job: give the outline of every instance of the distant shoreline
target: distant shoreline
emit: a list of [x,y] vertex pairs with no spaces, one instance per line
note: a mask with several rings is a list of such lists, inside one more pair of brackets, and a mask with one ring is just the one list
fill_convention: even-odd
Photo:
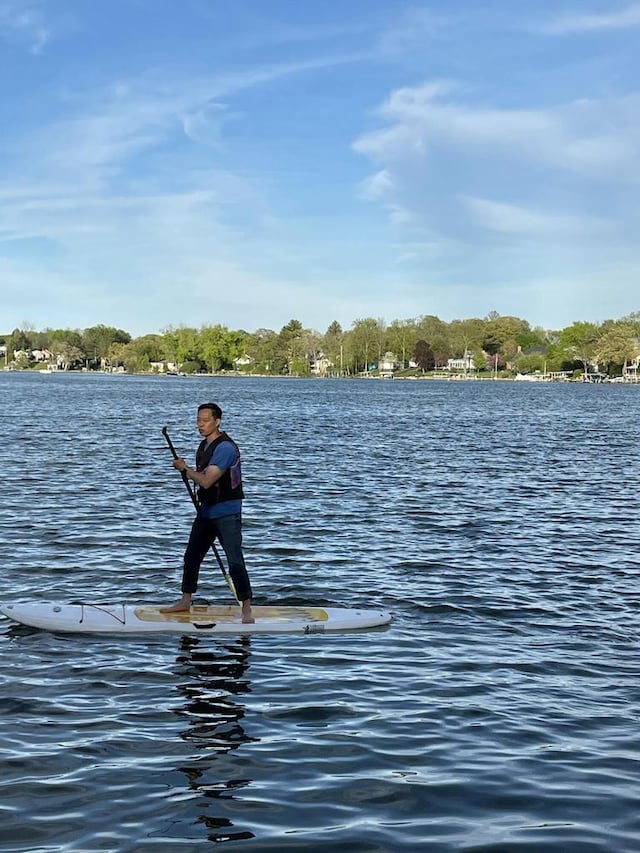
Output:
[[80,370],[57,370],[49,371],[33,369],[20,370],[4,367],[1,372],[6,374],[29,375],[43,374],[47,375],[131,377],[144,377],[164,379],[203,378],[218,378],[223,379],[228,378],[277,380],[302,380],[325,381],[347,380],[376,381],[388,382],[392,381],[417,382],[510,382],[527,385],[535,384],[554,385],[595,384],[640,385],[640,380],[615,377],[584,378],[583,374],[576,377],[560,379],[528,374],[518,374],[514,376],[491,376],[455,374],[448,376],[427,374],[412,376],[395,375],[391,376],[367,375],[324,376],[310,375],[281,375],[225,371],[213,373],[173,373],[145,371],[139,372]]

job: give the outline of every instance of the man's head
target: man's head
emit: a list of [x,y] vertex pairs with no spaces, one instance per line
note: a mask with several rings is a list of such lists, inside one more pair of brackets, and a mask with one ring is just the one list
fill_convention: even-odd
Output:
[[223,419],[222,418],[222,411],[218,404],[214,403],[203,403],[198,408],[198,414],[203,410],[207,409],[211,411],[211,416],[219,420]]
[[197,426],[198,430],[203,437],[217,436],[222,416],[222,411],[218,405],[214,403],[206,403],[199,406],[197,412]]

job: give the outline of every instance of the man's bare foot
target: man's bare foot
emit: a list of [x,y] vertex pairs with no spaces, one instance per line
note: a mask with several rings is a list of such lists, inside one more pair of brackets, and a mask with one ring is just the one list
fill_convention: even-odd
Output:
[[251,605],[251,601],[248,599],[242,602],[242,624],[250,624],[255,623],[255,619],[252,614]]
[[167,613],[176,612],[181,612],[188,611],[191,606],[191,598],[192,598],[190,594],[185,594],[178,603],[164,607],[160,608],[161,612]]

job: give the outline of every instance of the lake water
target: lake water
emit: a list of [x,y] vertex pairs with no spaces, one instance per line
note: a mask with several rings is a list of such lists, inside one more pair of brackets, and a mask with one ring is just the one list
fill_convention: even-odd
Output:
[[[639,514],[638,505],[640,386],[483,382],[404,382],[0,373],[2,476],[0,525],[1,599],[162,603],[175,599],[193,508],[160,432],[165,424],[178,450],[191,458],[197,442],[195,410],[200,401],[217,400],[225,411],[224,426],[244,451],[246,555],[258,603],[372,606],[394,614],[390,628],[351,634],[240,638],[80,636],[38,632],[0,620],[0,849],[5,853],[200,853],[221,842],[238,851],[466,851],[476,853],[636,853],[640,848]],[[202,569],[200,595],[228,603],[228,590],[213,559]]]

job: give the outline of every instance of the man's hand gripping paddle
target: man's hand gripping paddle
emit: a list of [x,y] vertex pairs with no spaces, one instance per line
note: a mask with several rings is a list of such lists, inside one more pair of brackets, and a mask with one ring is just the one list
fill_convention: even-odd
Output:
[[[237,601],[237,597],[234,585],[225,568],[222,560],[214,542],[211,546],[220,569],[230,589]],[[194,489],[185,471],[181,471],[180,473],[186,488],[197,512],[199,508],[198,498]],[[162,428],[162,433],[175,460],[179,458],[178,454],[169,436],[166,426]]]

